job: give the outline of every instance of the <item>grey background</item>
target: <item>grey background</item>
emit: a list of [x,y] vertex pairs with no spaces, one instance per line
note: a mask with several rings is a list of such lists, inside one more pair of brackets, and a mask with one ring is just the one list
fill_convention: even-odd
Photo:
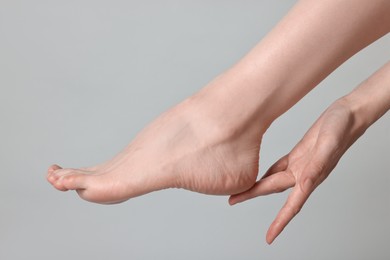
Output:
[[[207,196],[180,190],[167,190],[136,198],[120,205],[102,206],[80,200],[74,192],[62,193],[53,189],[45,180],[46,168],[53,163],[73,167],[94,165],[116,154],[149,122],[162,112],[198,90],[217,75],[233,64],[260,40],[284,15],[295,1],[134,1],[124,0],[104,1],[0,0],[0,166],[0,259],[280,259],[388,259],[390,255],[390,205],[389,144],[390,118],[387,114],[365,134],[347,153],[329,178],[312,196],[302,211],[272,246],[266,245],[264,238],[266,230],[286,198],[287,193],[258,198],[234,207],[227,206],[227,197]],[[386,36],[348,61],[292,109],[275,122],[264,138],[261,154],[261,174],[278,158],[288,152],[325,108],[335,99],[345,94],[388,60],[390,52],[390,37]]]

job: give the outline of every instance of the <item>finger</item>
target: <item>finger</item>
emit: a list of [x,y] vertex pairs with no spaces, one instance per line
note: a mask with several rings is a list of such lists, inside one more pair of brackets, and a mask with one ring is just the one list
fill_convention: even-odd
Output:
[[289,188],[293,187],[296,183],[293,175],[288,171],[281,171],[283,172],[276,173],[258,181],[252,188],[244,192],[234,195],[229,198],[229,205],[233,205],[259,196],[282,192]]
[[310,194],[310,193],[301,191],[300,185],[296,185],[295,187],[289,196],[285,204],[279,212],[277,216],[271,225],[267,233],[266,240],[268,244],[271,244],[274,240],[283,230],[287,225],[300,211]]
[[285,155],[272,165],[266,172],[262,177],[261,179],[267,178],[269,176],[275,173],[281,172],[286,170],[288,165],[288,155]]

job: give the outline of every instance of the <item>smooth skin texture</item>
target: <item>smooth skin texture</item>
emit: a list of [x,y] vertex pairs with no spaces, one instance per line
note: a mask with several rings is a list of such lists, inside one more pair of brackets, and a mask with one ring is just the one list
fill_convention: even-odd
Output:
[[256,180],[258,168],[260,136],[257,129],[252,134],[248,133],[249,124],[229,131],[223,126],[224,122],[217,125],[212,116],[221,117],[209,112],[214,110],[201,102],[201,98],[192,97],[163,114],[142,131],[128,147],[113,159],[98,166],[80,169],[63,169],[55,165],[49,168],[48,180],[59,190],[76,190],[83,199],[93,202],[104,203],[117,203],[148,192],[168,188],[182,188],[207,194],[226,195],[241,192],[250,188]]
[[98,166],[76,169],[53,165],[48,170],[47,180],[60,191],[76,190],[82,199],[99,203],[117,203],[153,191],[169,188],[182,188],[207,194],[228,195],[244,192],[254,185],[258,174],[259,153],[262,136],[275,119],[286,111],[335,69],[355,53],[389,32],[390,24],[390,0],[327,0],[321,1],[301,0],[271,32],[241,60],[230,69],[211,82],[196,94],[164,113],[143,130],[122,152],[112,159]]
[[293,188],[285,204],[268,230],[266,239],[269,244],[281,233],[286,226],[298,213],[315,188],[322,183],[336,166],[343,155],[349,148],[366,130],[370,126],[390,109],[390,61],[382,68],[350,94],[334,102],[318,119],[292,151],[278,160],[250,190],[230,197],[229,202],[232,205],[255,197],[284,191],[289,188]]

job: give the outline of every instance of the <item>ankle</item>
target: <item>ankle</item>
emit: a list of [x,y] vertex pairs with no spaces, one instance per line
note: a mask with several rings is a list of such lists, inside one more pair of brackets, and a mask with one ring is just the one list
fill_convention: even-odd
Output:
[[219,122],[221,128],[229,132],[235,133],[243,128],[254,127],[257,132],[264,133],[277,117],[277,115],[274,111],[277,104],[271,103],[273,94],[269,93],[270,85],[266,80],[258,79],[254,80],[250,73],[234,68],[222,74],[217,77],[195,95],[190,98],[191,100],[205,108],[205,112],[209,113],[212,111],[215,122]]
[[260,142],[263,134],[270,125],[264,118],[261,110],[257,110],[255,102],[251,104],[242,99],[241,95],[233,94],[228,88],[230,87],[223,88],[223,83],[220,78],[217,78],[196,94],[183,101],[179,107],[179,111],[183,111],[189,124],[195,124],[197,129],[201,129],[203,136],[208,136],[211,138],[216,138],[221,141],[234,140],[241,136],[245,136],[254,142]]

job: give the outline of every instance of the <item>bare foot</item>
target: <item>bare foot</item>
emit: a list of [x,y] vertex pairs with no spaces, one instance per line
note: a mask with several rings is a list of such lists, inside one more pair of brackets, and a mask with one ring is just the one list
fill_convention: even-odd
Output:
[[264,131],[261,127],[261,122],[254,117],[255,111],[249,114],[245,100],[238,100],[233,97],[227,98],[228,91],[219,87],[223,83],[223,79],[218,79],[192,97],[187,99],[173,108],[164,113],[149,125],[120,153],[113,159],[98,166],[80,169],[64,168],[54,165],[48,169],[47,179],[54,187],[61,191],[76,190],[81,198],[92,202],[103,203],[118,203],[149,192],[169,188],[182,188],[206,194],[225,195],[235,194],[246,190],[254,185],[258,173],[259,153],[261,139]]

